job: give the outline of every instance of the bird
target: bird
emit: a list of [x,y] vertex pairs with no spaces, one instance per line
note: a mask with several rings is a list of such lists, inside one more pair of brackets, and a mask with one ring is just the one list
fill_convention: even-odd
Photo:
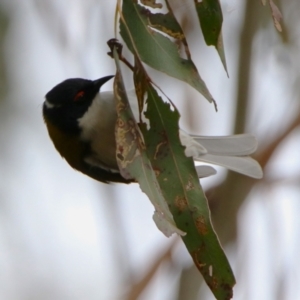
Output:
[[[116,157],[115,127],[117,119],[117,113],[113,91],[100,91],[101,87],[115,76],[111,75],[94,80],[79,78],[66,79],[52,88],[45,96],[43,107],[43,117],[50,137],[56,149],[71,167],[96,180],[105,183],[129,183],[136,182],[135,178],[124,178],[120,173]],[[219,165],[242,174],[258,179],[262,177],[262,171],[259,164],[249,156],[257,149],[257,140],[252,134],[244,134],[214,137],[191,135],[181,128],[179,134],[180,140],[185,149],[185,155],[201,162]],[[216,173],[213,167],[206,165],[196,167],[199,178],[210,176]],[[139,114],[135,92],[128,92],[130,105],[137,121]]]

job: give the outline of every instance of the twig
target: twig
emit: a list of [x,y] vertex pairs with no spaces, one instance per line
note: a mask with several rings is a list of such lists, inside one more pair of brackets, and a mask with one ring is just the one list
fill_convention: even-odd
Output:
[[116,39],[114,38],[112,39],[110,39],[107,43],[110,48],[111,51],[107,53],[109,56],[113,58],[113,50],[115,47],[119,56],[119,60],[123,62],[131,71],[134,71],[134,68],[130,63],[122,54],[123,45]]

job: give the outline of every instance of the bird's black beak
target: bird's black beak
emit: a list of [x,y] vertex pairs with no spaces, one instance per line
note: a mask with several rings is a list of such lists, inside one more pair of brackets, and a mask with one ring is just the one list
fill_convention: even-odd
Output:
[[109,75],[111,76],[106,76],[101,78],[94,81],[93,80],[94,85],[98,92],[100,90],[101,86],[111,79],[112,77],[113,79],[114,75]]

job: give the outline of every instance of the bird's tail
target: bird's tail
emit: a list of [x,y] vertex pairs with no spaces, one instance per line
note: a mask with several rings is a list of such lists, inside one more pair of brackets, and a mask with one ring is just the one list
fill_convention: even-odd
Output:
[[[252,135],[248,134],[244,134],[228,136],[217,136],[213,137],[190,135],[183,131],[180,131],[180,138],[183,145],[186,146],[185,154],[189,157],[193,157],[195,161],[200,161],[206,163],[218,165],[227,168],[231,170],[257,179],[262,178],[263,174],[262,170],[257,161],[248,156],[257,150],[257,139]],[[204,178],[206,174],[197,174]]]

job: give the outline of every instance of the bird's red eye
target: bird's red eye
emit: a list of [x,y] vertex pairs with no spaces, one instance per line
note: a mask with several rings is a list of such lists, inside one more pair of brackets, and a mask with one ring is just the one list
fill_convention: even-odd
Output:
[[79,101],[84,95],[84,91],[80,91],[75,95],[74,100],[75,101]]

